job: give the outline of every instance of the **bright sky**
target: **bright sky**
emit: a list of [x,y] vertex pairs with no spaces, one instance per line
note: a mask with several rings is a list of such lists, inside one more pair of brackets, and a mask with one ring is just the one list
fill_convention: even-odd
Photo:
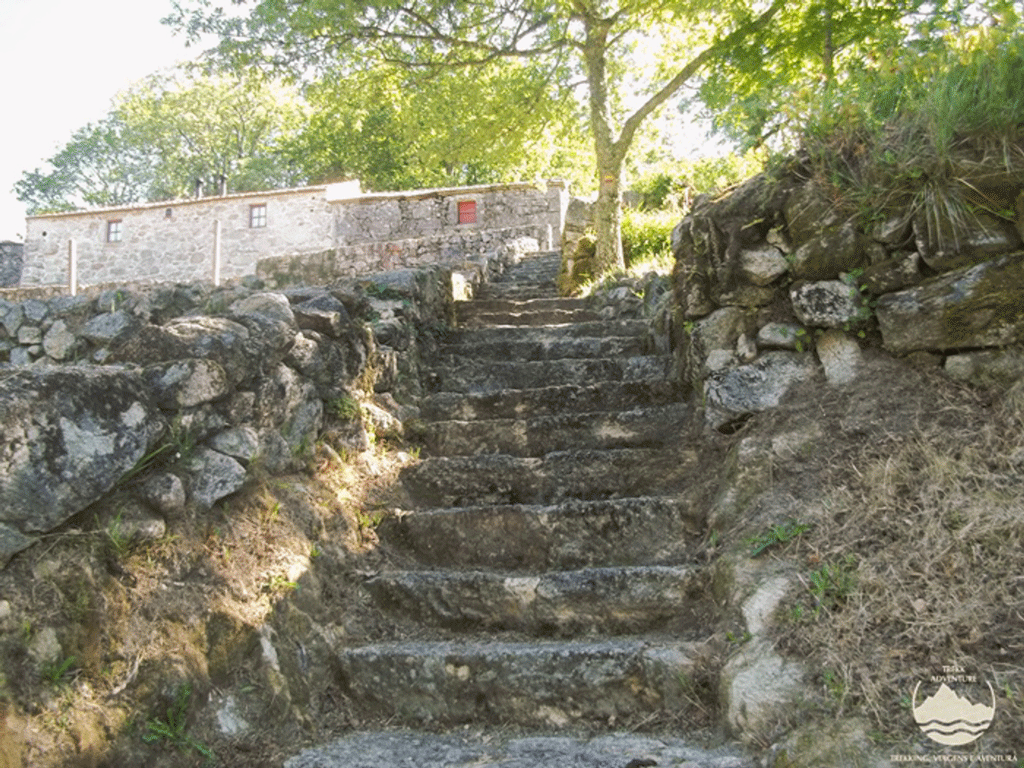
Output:
[[171,12],[171,0],[0,0],[0,240],[23,240],[25,209],[14,197],[13,187],[24,171],[36,169],[66,143],[75,130],[106,115],[112,98],[127,86],[153,72],[198,55],[199,49],[186,49],[184,38],[159,22]]

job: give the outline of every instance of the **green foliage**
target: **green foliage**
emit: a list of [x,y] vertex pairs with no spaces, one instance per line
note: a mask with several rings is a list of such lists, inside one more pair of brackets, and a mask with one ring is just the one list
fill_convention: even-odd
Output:
[[624,213],[621,226],[624,258],[627,269],[639,264],[664,265],[672,263],[671,242],[671,232],[680,219],[679,214],[672,211],[645,212],[629,210]]
[[207,759],[207,764],[212,764],[216,759],[214,753],[207,747],[193,738],[188,733],[188,710],[191,702],[192,686],[186,682],[178,689],[173,702],[167,709],[165,718],[152,718],[146,722],[146,732],[142,738],[146,743],[165,743],[184,752],[196,751]]
[[1024,38],[1011,26],[972,26],[964,22],[952,25],[923,43],[894,54],[884,67],[866,68],[851,74],[844,85],[807,111],[799,138],[811,172],[838,202],[870,221],[894,210],[920,216],[932,240],[940,245],[956,239],[958,232],[971,225],[982,210],[997,217],[1009,217],[1008,202],[978,192],[970,177],[970,168],[984,168],[993,173],[1024,174]]
[[751,547],[750,557],[756,557],[770,548],[786,544],[794,540],[807,531],[811,529],[811,524],[792,520],[777,524],[772,524],[767,531],[750,538],[747,542]]
[[856,573],[857,561],[855,555],[848,555],[838,561],[824,565],[810,575],[809,589],[815,603],[814,612],[816,618],[822,610],[832,611],[840,607],[853,592],[857,584],[857,577]]
[[60,661],[49,662],[43,665],[41,672],[42,679],[51,685],[56,686],[60,684],[71,670],[77,660],[75,656],[70,656]]
[[116,558],[122,559],[130,553],[133,538],[132,534],[126,531],[123,522],[123,512],[119,510],[114,519],[103,530]]
[[304,179],[283,153],[283,145],[300,127],[304,112],[295,91],[244,73],[234,77],[204,77],[181,71],[168,75],[152,75],[116,97],[107,116],[76,131],[65,146],[46,161],[49,168],[26,171],[15,185],[15,195],[35,213],[87,206],[111,206],[192,196],[196,178],[205,181],[208,191],[214,190],[218,177],[223,176],[232,192],[295,185]]
[[833,1],[790,4],[747,45],[732,48],[704,78],[697,91],[684,102],[693,107],[700,105],[716,131],[732,138],[744,148],[768,145],[789,152],[798,142],[793,139],[807,122],[808,112],[820,108],[838,94],[849,92],[851,77],[878,64],[885,65],[900,51],[930,37],[934,25],[947,14],[956,16],[955,4],[927,4],[918,0],[855,3]]
[[156,159],[122,115],[113,112],[100,121],[88,124],[74,132],[66,145],[46,161],[50,169],[39,168],[24,172],[14,186],[15,197],[26,204],[30,214],[74,210],[78,205],[101,206],[114,206],[148,199],[148,185],[155,175]]
[[312,114],[306,126],[289,147],[288,154],[309,179],[358,178],[368,190],[387,190],[516,181],[524,179],[562,177],[581,182],[587,177],[589,158],[584,154],[566,149],[580,146],[578,108],[570,92],[550,88],[546,72],[524,61],[498,61],[468,70],[438,70],[425,73],[385,64],[367,71],[331,70],[306,90]]
[[350,397],[342,397],[334,400],[329,403],[329,409],[336,417],[343,421],[349,421],[355,419],[361,415],[361,406],[357,399]]
[[642,173],[632,185],[632,189],[642,195],[642,210],[674,209],[680,211],[687,209],[696,195],[719,192],[764,170],[763,154],[755,151],[749,151],[744,154],[731,153],[719,156],[679,160],[668,163],[662,162],[657,166]]
[[287,593],[298,590],[300,587],[299,583],[289,580],[286,576],[279,574],[271,574],[262,590],[272,595],[277,595]]

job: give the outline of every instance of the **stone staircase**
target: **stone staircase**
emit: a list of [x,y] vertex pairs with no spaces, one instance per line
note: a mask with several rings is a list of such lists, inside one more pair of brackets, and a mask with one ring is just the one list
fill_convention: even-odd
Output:
[[[380,572],[365,585],[380,606],[408,629],[340,652],[340,664],[349,697],[362,717],[395,726],[433,730],[460,726],[527,729],[546,734],[610,733],[663,725],[676,734],[712,725],[701,695],[703,645],[716,619],[705,574],[691,560],[705,524],[685,500],[685,481],[697,461],[685,438],[690,410],[669,377],[670,359],[654,354],[646,322],[604,319],[583,300],[556,297],[557,253],[521,261],[474,300],[457,306],[458,329],[434,366],[433,392],[421,406],[427,424],[424,458],[402,478],[415,507],[385,522],[378,534],[404,568]],[[636,738],[604,736],[604,758],[585,765],[624,767],[636,754]],[[671,766],[753,766],[747,759],[729,752],[701,752]],[[466,765],[548,765],[544,761],[506,763],[496,758]],[[579,765],[560,753],[550,765]],[[422,754],[414,764],[434,765]],[[648,745],[647,754],[668,755]]]

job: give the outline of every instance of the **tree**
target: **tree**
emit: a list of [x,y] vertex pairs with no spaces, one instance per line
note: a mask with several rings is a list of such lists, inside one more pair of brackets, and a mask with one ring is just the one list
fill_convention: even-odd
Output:
[[[813,0],[798,14],[779,19],[774,37],[765,39],[762,49],[754,51],[739,49],[701,77],[698,91],[686,101],[689,106],[701,105],[716,129],[747,148],[771,144],[778,149],[794,150],[811,114],[834,110],[837,100],[844,100],[863,74],[890,66],[910,49],[918,54],[942,37],[936,30],[963,19],[966,5],[958,1],[929,3],[907,2],[888,6],[825,0]],[[760,66],[752,66],[751,56],[756,56]]]
[[385,64],[366,72],[330,71],[307,87],[305,94],[310,107],[309,121],[290,149],[291,155],[311,180],[357,177],[368,190],[386,190],[501,182],[548,176],[579,178],[581,162],[559,149],[564,146],[578,146],[584,138],[579,128],[579,106],[571,94],[553,92],[527,62],[497,62],[469,73],[442,69],[431,74],[428,81],[412,79],[406,70]]
[[[552,87],[569,87],[581,79],[585,83],[599,194],[597,203],[598,267],[605,270],[622,265],[620,230],[620,197],[623,163],[640,126],[690,80],[716,62],[731,61],[754,70],[778,38],[776,24],[786,31],[820,28],[826,22],[820,14],[808,13],[813,0],[761,3],[652,0],[499,0],[487,4],[466,0],[425,0],[414,4],[397,0],[344,3],[283,3],[279,0],[233,0],[234,13],[205,0],[179,1],[167,22],[194,37],[208,32],[220,36],[219,54],[236,66],[262,64],[290,67],[336,67],[340,61],[352,70],[370,56],[418,70],[480,66],[501,59],[528,60],[544,71]],[[662,56],[649,81],[634,84],[642,98],[630,103],[622,89],[629,82],[631,56],[653,50],[652,45],[669,39],[673,31],[677,42]],[[897,18],[907,3],[848,0],[849,8],[880,8],[885,18]],[[849,18],[831,20],[834,30],[845,29]],[[810,35],[803,34],[793,42],[794,47]]]
[[73,210],[80,204],[96,206],[115,206],[147,199],[150,184],[156,172],[157,159],[154,153],[134,135],[131,127],[118,114],[113,113],[97,123],[91,123],[76,131],[66,145],[47,161],[52,170],[37,169],[24,173],[14,188],[17,198],[27,204],[30,213]]
[[302,126],[303,110],[295,92],[251,78],[209,78],[180,72],[169,75],[152,75],[116,98],[106,118],[77,130],[67,144],[47,161],[49,168],[25,172],[15,186],[16,197],[29,205],[30,212],[72,210],[83,205],[108,206],[185,197],[192,193],[196,178],[212,184],[221,176],[234,191],[301,184],[301,172],[290,165],[282,147]]
[[289,187],[303,182],[302,173],[289,160],[284,147],[305,124],[305,108],[295,90],[251,75],[198,77],[186,72],[176,72],[169,75],[157,74],[146,78],[118,98],[115,110],[145,144],[151,147],[159,159],[149,196],[153,199],[167,199],[189,195],[197,179],[213,185],[220,178],[234,191],[249,191],[274,187]]

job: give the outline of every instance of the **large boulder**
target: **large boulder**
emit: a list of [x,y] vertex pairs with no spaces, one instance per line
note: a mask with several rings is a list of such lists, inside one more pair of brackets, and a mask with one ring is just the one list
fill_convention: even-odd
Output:
[[749,272],[751,264],[750,250],[762,247],[768,232],[782,221],[782,207],[792,187],[792,181],[775,179],[760,174],[717,198],[699,197],[690,214],[673,230],[671,244],[677,262],[673,275],[674,290],[685,319],[707,315],[716,305],[761,306],[773,300],[774,291],[766,287],[748,284],[745,279],[743,253],[747,252],[746,267]]
[[262,380],[256,394],[255,415],[257,428],[275,430],[283,437],[294,457],[313,447],[323,425],[323,404],[314,385],[283,363]]
[[230,308],[231,318],[245,325],[250,331],[252,340],[259,343],[254,346],[250,344],[250,351],[263,357],[272,357],[278,361],[290,347],[299,329],[288,299],[281,293],[257,293],[234,302]]
[[162,326],[146,325],[113,350],[109,362],[128,362],[145,365],[191,358],[210,360],[218,363],[227,374],[229,382],[236,384],[251,378],[259,368],[256,364],[260,358],[249,355],[249,349],[256,343],[247,327],[238,322],[224,318],[204,316],[174,319]]
[[913,220],[915,240],[918,252],[926,264],[935,271],[941,272],[978,263],[993,257],[1017,250],[1022,246],[1021,237],[1013,222],[982,212],[974,212],[956,221],[944,212],[922,211]]
[[893,353],[907,353],[919,350],[956,350],[1006,346],[1024,340],[1024,251],[957,270],[929,279],[910,289],[881,296],[877,302],[876,312],[885,347]]
[[802,243],[791,256],[792,265],[791,270],[794,277],[812,280],[826,280],[834,277],[840,273],[866,266],[868,262],[868,256],[862,238],[853,219],[839,227],[822,231],[816,236]]
[[145,382],[150,386],[159,405],[164,408],[178,410],[210,402],[226,395],[229,391],[227,378],[223,368],[217,363],[211,360],[193,359],[184,359],[177,361],[160,363],[146,367],[144,371]]
[[13,554],[6,542],[27,546],[32,534],[49,531],[100,498],[147,453],[166,428],[158,410],[139,375],[118,368],[71,368],[19,370],[0,379],[0,401],[5,404],[0,416],[0,530],[0,564]]
[[323,400],[328,401],[345,396],[364,372],[368,359],[367,336],[361,327],[348,324],[338,338],[332,339],[314,331],[304,331],[295,337],[295,342],[285,357],[285,363],[313,382]]
[[717,428],[741,415],[764,411],[777,406],[793,386],[817,376],[818,368],[811,352],[772,351],[764,354],[753,363],[711,373],[705,383],[705,418],[708,425]]

